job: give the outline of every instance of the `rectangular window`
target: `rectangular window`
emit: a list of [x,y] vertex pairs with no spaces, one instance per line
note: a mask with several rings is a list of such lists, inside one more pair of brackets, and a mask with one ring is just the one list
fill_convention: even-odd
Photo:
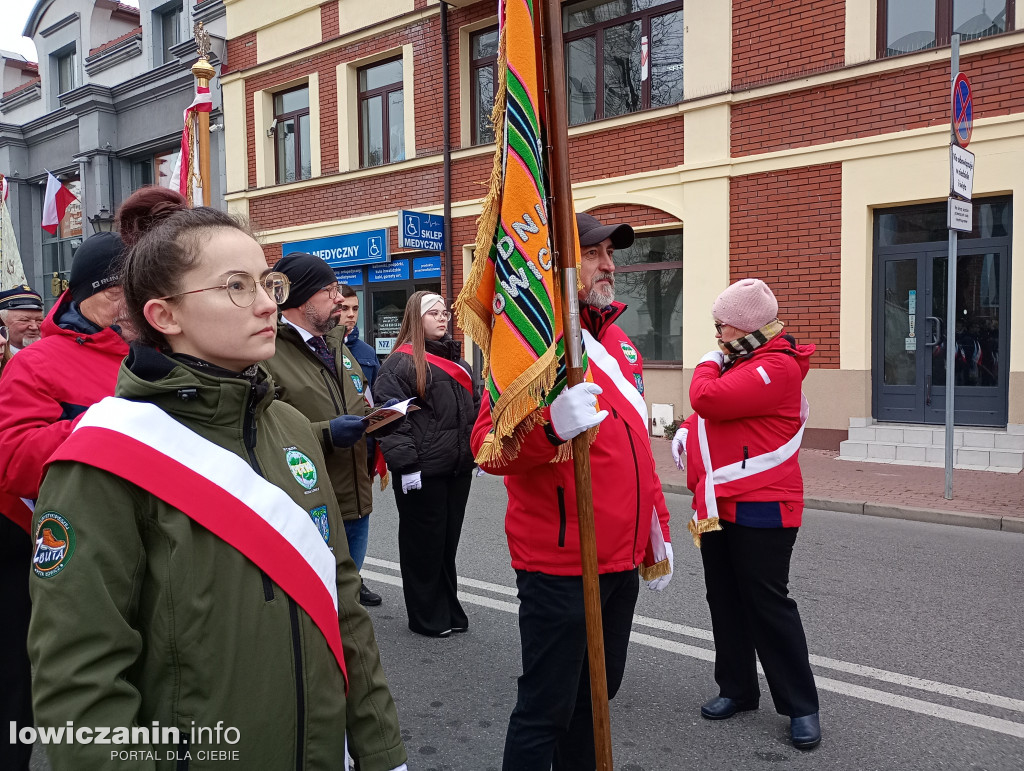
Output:
[[641,353],[646,363],[663,363],[682,364],[682,257],[683,235],[680,229],[662,232],[638,234],[633,245],[627,249],[615,251],[615,292],[617,301],[625,303],[628,307],[616,322],[627,334]]
[[918,51],[949,44],[953,32],[960,34],[962,42],[1002,33],[1013,29],[1015,0],[878,0],[877,48],[879,58]]
[[493,142],[495,138],[491,117],[498,80],[497,65],[498,43],[499,35],[497,26],[473,34],[470,39],[470,55],[472,143],[478,145]]
[[279,93],[274,95],[274,125],[276,168],[276,182],[282,184],[310,178],[311,170],[309,97],[308,85],[295,89]]
[[58,94],[63,94],[75,88],[77,84],[76,79],[76,53],[73,49],[56,57],[56,68],[57,76]]
[[564,6],[563,13],[569,121],[572,125],[679,103],[683,98],[683,2],[679,0],[585,0]]
[[358,71],[359,110],[360,116],[359,131],[360,165],[364,168],[405,160],[404,94],[403,85],[402,58],[398,58],[363,68]]
[[171,177],[174,173],[180,151],[176,149],[171,149],[153,156],[133,161],[132,166],[132,189],[135,190],[143,186],[155,184],[164,187],[171,187]]
[[183,11],[182,5],[166,9],[160,13],[160,22],[162,57],[161,63],[166,63],[176,59],[170,49],[181,41],[181,23]]

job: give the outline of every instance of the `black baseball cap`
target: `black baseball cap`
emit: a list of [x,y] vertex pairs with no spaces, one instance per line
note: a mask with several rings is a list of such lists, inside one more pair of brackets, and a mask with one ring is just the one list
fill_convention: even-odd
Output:
[[110,232],[101,232],[88,237],[76,251],[73,257],[68,286],[73,300],[79,303],[97,293],[109,288],[120,285],[120,270],[126,246],[118,234]]
[[609,225],[604,225],[592,215],[584,213],[575,214],[580,246],[584,247],[592,246],[610,238],[614,248],[619,249],[627,248],[633,244],[635,236],[631,226],[624,223]]

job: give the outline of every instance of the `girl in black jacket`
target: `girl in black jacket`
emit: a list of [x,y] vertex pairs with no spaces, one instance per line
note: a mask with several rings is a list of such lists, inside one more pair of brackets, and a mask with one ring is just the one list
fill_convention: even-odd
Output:
[[410,630],[421,635],[440,637],[468,630],[468,619],[457,598],[456,554],[467,504],[474,461],[470,446],[470,436],[479,404],[469,365],[461,359],[461,345],[447,333],[450,315],[441,296],[421,290],[410,297],[393,353],[384,361],[373,387],[375,401],[415,398],[420,410],[411,412],[401,428],[380,440],[384,456],[396,479],[394,487],[399,514],[399,553]]

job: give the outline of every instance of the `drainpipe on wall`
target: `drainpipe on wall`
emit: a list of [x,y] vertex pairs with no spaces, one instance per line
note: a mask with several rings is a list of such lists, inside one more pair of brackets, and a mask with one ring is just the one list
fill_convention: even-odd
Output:
[[446,305],[450,308],[454,299],[453,278],[453,248],[451,228],[451,152],[450,129],[450,97],[449,64],[448,4],[442,0],[440,4],[440,14],[442,55],[443,109],[442,113],[443,129],[444,224],[445,262],[444,270],[445,276],[445,293]]

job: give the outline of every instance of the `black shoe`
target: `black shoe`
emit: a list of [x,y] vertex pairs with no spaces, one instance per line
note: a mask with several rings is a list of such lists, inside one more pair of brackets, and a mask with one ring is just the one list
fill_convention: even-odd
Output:
[[794,747],[804,750],[808,750],[817,746],[821,740],[821,732],[818,712],[806,716],[791,718],[791,736]]
[[739,701],[720,696],[710,700],[701,706],[701,715],[705,718],[711,720],[717,720],[726,719],[741,711],[749,711],[758,709],[758,701]]
[[447,629],[440,632],[429,632],[416,630],[410,627],[410,630],[414,633],[423,636],[434,638],[448,638],[452,633],[453,629]]
[[366,588],[365,585],[361,585],[359,596],[360,603],[364,606],[371,606],[375,607],[382,605],[382,597]]
[[453,627],[450,631],[453,633],[464,633],[468,631],[468,624],[467,626]]

